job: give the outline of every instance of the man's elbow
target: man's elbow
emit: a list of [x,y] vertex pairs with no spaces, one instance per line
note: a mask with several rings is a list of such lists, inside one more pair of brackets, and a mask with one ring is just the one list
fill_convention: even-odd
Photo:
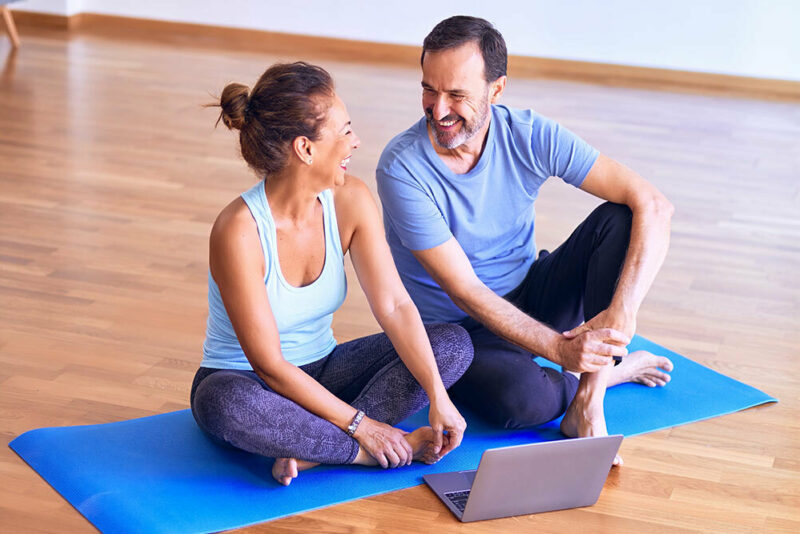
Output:
[[640,196],[639,200],[636,204],[641,213],[646,214],[652,220],[660,221],[668,224],[674,214],[675,210],[674,206],[659,190],[655,190],[651,193],[645,194]]
[[674,206],[663,194],[659,193],[655,202],[656,206],[655,210],[659,217],[667,222],[669,222],[674,214],[675,210]]

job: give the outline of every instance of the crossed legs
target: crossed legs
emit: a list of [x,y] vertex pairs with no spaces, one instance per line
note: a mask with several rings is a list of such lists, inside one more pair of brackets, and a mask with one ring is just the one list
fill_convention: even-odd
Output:
[[[252,371],[244,371],[200,368],[192,385],[191,402],[194,418],[202,429],[216,440],[247,451],[270,457],[300,459],[305,465],[318,463],[341,464],[370,462],[355,440],[331,423],[309,412],[294,402],[274,392]],[[339,345],[328,357],[303,366],[303,370],[340,398],[377,420],[392,425],[423,408],[428,402],[426,394],[399,358],[386,334],[377,334]],[[437,324],[426,327],[444,385],[449,386],[459,378],[471,361],[472,348],[466,333],[458,325]],[[431,435],[422,431],[409,438],[415,453],[421,454]]]
[[[606,434],[602,404],[606,388],[624,382],[635,381],[649,386],[664,385],[670,377],[660,369],[670,371],[673,365],[667,359],[642,351],[628,354],[620,365],[580,376],[539,366],[530,353],[500,338],[471,318],[461,323],[470,334],[475,350],[473,365],[453,387],[453,396],[493,422],[507,428],[518,428],[538,425],[556,418],[567,411],[561,430],[570,437]],[[625,206],[606,202],[594,210],[563,244],[550,254],[543,252],[532,266],[523,282],[505,298],[522,310],[560,332],[567,331],[590,319],[609,306],[623,265],[630,237],[631,211]]]

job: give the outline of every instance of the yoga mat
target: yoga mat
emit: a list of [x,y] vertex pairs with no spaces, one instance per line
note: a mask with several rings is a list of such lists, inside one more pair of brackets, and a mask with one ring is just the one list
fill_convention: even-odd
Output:
[[[272,460],[214,444],[197,427],[189,410],[109,424],[29,430],[8,445],[81,513],[102,532],[209,532],[239,527],[423,483],[422,474],[475,468],[484,449],[563,438],[555,421],[535,429],[510,431],[493,429],[467,412],[468,428],[462,445],[434,466],[418,464],[394,470],[353,466],[324,466],[305,472],[287,488],[279,485],[270,477]],[[644,349],[670,357],[675,365],[671,381],[665,388],[652,388],[626,383],[608,390],[605,405],[609,432],[630,436],[718,416],[776,400],[763,392],[720,374],[638,336],[629,349]],[[427,414],[421,412],[399,425],[408,430],[427,423]]]

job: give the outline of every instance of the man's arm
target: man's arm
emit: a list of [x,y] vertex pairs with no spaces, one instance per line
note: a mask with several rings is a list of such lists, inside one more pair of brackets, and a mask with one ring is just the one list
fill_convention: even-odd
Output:
[[664,260],[669,246],[671,217],[675,208],[658,189],[635,172],[619,162],[601,154],[596,161],[582,184],[581,189],[604,200],[626,205],[631,209],[633,215],[629,247],[612,301],[607,310],[571,332],[575,334],[589,329],[614,328],[631,337],[635,332],[638,311]]
[[596,329],[568,338],[529,316],[485,286],[477,277],[464,251],[452,236],[447,242],[426,250],[413,251],[414,255],[432,277],[459,307],[499,336],[535,354],[540,355],[572,371],[581,372],[595,372],[607,365],[612,356],[623,356],[628,353],[623,347],[630,341],[625,336],[610,329]]
[[669,242],[670,222],[674,208],[655,187],[629,168],[601,154],[596,160],[581,186],[583,190],[605,200],[627,205],[633,213],[630,243],[620,278],[609,308],[565,336],[530,317],[486,287],[476,276],[464,252],[454,237],[438,247],[413,252],[416,258],[460,308],[502,338],[574,371],[596,371],[612,356],[625,355],[612,349],[614,345],[626,344],[635,332],[638,310],[665,257]]

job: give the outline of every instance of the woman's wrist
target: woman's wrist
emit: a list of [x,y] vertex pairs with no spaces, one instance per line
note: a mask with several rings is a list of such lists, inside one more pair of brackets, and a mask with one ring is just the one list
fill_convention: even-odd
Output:
[[351,421],[345,431],[350,437],[354,437],[357,430],[365,418],[365,413],[361,410],[357,410]]
[[431,405],[450,399],[446,389],[440,380],[439,383],[434,385],[433,387],[426,391]]

